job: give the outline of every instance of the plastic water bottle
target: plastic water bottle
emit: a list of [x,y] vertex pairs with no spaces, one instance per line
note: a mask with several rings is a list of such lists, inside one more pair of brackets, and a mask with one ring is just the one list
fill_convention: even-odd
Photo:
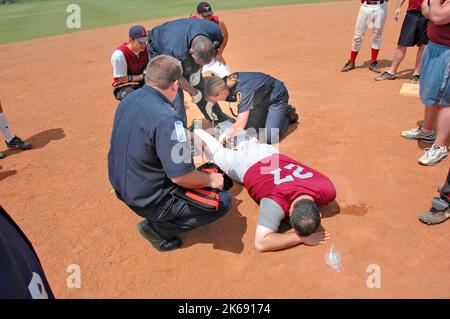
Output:
[[332,244],[332,245],[329,252],[326,253],[325,258],[327,265],[339,272],[340,272],[342,262],[340,254],[334,247],[334,244]]

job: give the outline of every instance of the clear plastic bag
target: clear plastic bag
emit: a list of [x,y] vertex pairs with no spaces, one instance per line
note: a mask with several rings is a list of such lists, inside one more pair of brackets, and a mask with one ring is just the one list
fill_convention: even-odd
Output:
[[330,251],[325,254],[325,260],[327,265],[339,272],[340,272],[342,263],[342,261],[340,253],[334,248],[334,244],[331,245]]

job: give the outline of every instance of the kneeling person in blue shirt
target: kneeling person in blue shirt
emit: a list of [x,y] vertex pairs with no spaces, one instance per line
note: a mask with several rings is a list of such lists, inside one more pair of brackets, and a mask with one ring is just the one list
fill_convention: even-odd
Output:
[[196,189],[206,187],[222,190],[224,182],[223,175],[218,173],[202,173],[195,169],[190,149],[190,145],[182,119],[176,112],[172,102],[177,94],[182,71],[181,63],[175,58],[165,55],[160,55],[150,61],[147,67],[144,87],[128,95],[118,106],[115,116],[108,159],[109,178],[118,198],[124,202],[137,214],[146,219],[138,224],[138,231],[159,251],[169,251],[181,247],[180,233],[211,223],[225,214],[230,209],[231,201],[229,194],[225,191],[220,191],[217,211],[211,212],[175,195],[176,189]]

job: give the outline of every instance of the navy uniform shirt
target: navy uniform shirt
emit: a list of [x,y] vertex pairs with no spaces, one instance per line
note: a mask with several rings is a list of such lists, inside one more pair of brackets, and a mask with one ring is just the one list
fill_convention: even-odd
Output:
[[25,235],[0,205],[0,299],[42,299],[55,298],[46,278],[37,255],[32,246]]
[[202,67],[194,63],[189,51],[192,41],[196,36],[201,35],[205,36],[213,42],[217,41],[217,48],[223,43],[223,36],[220,27],[216,24],[207,20],[197,19],[183,18],[176,20],[167,22],[152,29],[149,36],[148,49],[149,56],[152,58],[158,55],[165,54],[177,58],[183,65],[184,76],[194,73]]
[[234,102],[237,98],[238,102],[238,113],[250,111],[255,107],[260,106],[269,102],[271,93],[274,87],[275,79],[267,74],[256,72],[238,72],[238,84],[230,90],[230,94],[226,101]]
[[119,105],[116,111],[108,157],[109,178],[118,198],[123,201],[140,216],[145,217],[152,213],[167,199],[167,195],[176,187],[170,178],[181,176],[190,172],[195,169],[186,132],[180,119],[175,112],[171,103],[164,95],[155,89],[146,85],[130,94]]

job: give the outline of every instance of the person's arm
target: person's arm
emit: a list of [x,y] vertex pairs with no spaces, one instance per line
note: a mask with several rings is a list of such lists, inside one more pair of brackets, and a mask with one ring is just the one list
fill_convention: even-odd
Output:
[[187,92],[193,97],[197,95],[200,91],[193,87],[189,82],[189,81],[182,76],[179,81],[179,87],[183,90]]
[[422,15],[423,15],[428,19],[430,18],[429,14],[429,10],[428,1],[426,0],[424,0],[421,5],[421,9]]
[[120,77],[118,78],[119,82],[119,83],[123,84],[131,82],[139,82],[144,81],[144,75],[127,75],[129,76]]
[[246,125],[247,125],[250,112],[251,111],[247,111],[245,112],[239,113],[237,119],[236,117],[236,121],[232,126],[232,127],[227,130],[229,132],[229,136],[231,136],[237,131],[245,129]]
[[181,176],[171,178],[172,182],[184,188],[189,189],[208,187],[221,190],[223,189],[224,181],[223,175],[218,173],[211,173],[213,174],[203,173],[196,170]]
[[246,111],[246,112],[239,113],[235,123],[224,132],[219,138],[219,143],[223,145],[225,141],[229,138],[233,136],[240,131],[245,129],[246,126],[248,121],[250,111]]
[[144,76],[143,74],[139,75],[128,75],[128,69],[126,59],[124,55],[120,50],[116,50],[113,54],[111,59],[111,63],[113,67],[113,76],[118,79],[118,84],[123,84],[131,82],[140,82],[144,80]]
[[394,13],[394,20],[397,21],[398,21],[398,19],[401,13],[401,7],[405,1],[406,0],[397,0]]
[[220,19],[219,24],[219,26],[222,32],[224,38],[222,44],[218,50],[218,52],[216,56],[216,59],[220,62],[224,64],[226,64],[226,62],[223,57],[223,53],[227,44],[229,35],[225,24],[222,19]]
[[283,249],[295,246],[301,244],[302,242],[301,238],[292,230],[285,233],[278,233],[274,232],[269,229],[262,226],[258,225],[256,229],[255,242],[255,248],[260,252],[274,251]]
[[[434,23],[437,25],[442,25],[450,23],[450,0],[445,1],[442,5],[440,1],[441,0],[430,0],[429,13],[429,19]],[[428,0],[424,0],[425,3]]]

